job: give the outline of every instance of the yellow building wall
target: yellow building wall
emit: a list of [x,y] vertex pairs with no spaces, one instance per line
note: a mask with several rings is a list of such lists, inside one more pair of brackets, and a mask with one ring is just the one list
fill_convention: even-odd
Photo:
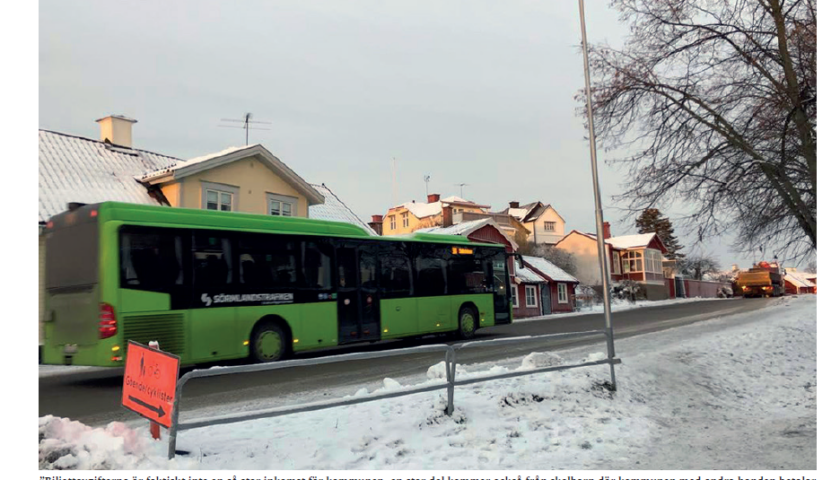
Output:
[[[163,192],[171,204],[189,208],[202,208],[202,181],[239,187],[239,193],[237,198],[235,211],[262,214],[268,214],[267,193],[295,197],[297,201],[297,211],[295,215],[299,217],[308,217],[308,201],[302,194],[281,178],[255,157],[250,157],[192,175],[181,180],[180,190],[172,190],[168,194],[164,186]],[[177,195],[177,199],[174,204],[169,194]]]
[[[411,213],[408,209],[402,208],[392,209],[383,217],[383,236],[394,235],[407,234],[423,228],[442,225],[442,214],[426,217],[419,219]],[[408,213],[409,222],[407,227],[403,227],[402,213]],[[393,215],[396,219],[396,228],[391,230],[391,223],[390,219]]]
[[177,182],[160,187],[162,192],[172,207],[180,207],[180,200],[181,184]]

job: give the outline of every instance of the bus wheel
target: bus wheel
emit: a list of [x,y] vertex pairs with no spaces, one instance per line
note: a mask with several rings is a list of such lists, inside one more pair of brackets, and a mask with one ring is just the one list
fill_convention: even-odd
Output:
[[459,328],[458,332],[461,339],[472,339],[475,335],[477,324],[477,316],[474,310],[469,307],[463,307],[459,313]]
[[273,323],[263,323],[253,331],[250,343],[251,355],[253,361],[260,363],[272,362],[279,360],[288,356],[288,338],[286,332],[280,327]]

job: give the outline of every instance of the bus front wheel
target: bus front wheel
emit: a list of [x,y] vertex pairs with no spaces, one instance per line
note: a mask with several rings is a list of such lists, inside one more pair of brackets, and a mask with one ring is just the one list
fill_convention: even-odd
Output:
[[284,329],[274,323],[263,323],[253,331],[250,343],[251,355],[252,360],[259,363],[273,362],[287,357],[289,353],[288,335]]
[[463,307],[459,313],[459,330],[458,332],[461,339],[469,339],[474,338],[477,327],[477,313],[470,307]]

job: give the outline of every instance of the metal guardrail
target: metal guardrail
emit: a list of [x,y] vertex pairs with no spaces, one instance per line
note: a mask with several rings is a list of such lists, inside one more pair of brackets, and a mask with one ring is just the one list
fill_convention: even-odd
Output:
[[[391,351],[354,353],[311,359],[291,360],[273,363],[227,367],[215,367],[210,369],[190,371],[181,377],[177,383],[172,412],[172,425],[169,431],[169,458],[175,458],[178,432],[211,426],[320,410],[341,406],[346,406],[409,395],[447,389],[447,405],[445,413],[450,416],[454,410],[454,387],[492,380],[605,364],[613,365],[622,363],[618,358],[607,359],[570,365],[559,365],[505,373],[480,376],[456,381],[456,352],[463,349],[540,341],[555,338],[572,338],[599,334],[609,336],[609,330],[592,330],[583,332],[564,333],[469,342],[453,345],[442,344],[414,347]],[[335,399],[247,412],[222,415],[206,419],[179,421],[183,388],[188,381],[193,379],[241,373],[250,373],[351,361],[401,356],[444,351],[446,381],[359,397]]]

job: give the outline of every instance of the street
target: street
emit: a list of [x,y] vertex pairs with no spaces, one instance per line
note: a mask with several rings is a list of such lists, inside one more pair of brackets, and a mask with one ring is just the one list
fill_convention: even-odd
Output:
[[[341,390],[371,382],[380,382],[384,377],[396,378],[423,373],[430,366],[442,360],[439,354],[418,354],[401,357],[349,362],[268,372],[231,375],[191,381],[185,388],[182,407],[187,412],[246,401],[264,401],[275,398],[282,402],[284,397],[323,391],[324,397],[339,394]],[[120,406],[122,370],[97,370],[87,372],[45,376],[39,377],[39,416],[52,415],[80,421],[91,426],[102,426],[112,421],[134,421],[139,417]],[[701,321],[751,311],[765,307],[777,299],[733,299],[729,300],[690,302],[613,312],[613,322],[616,339],[662,330]],[[603,313],[579,315],[559,315],[552,319],[525,321],[479,330],[477,340],[603,329]],[[459,353],[459,362],[472,363],[497,361],[542,350],[554,350],[587,344],[604,344],[602,335],[559,341],[555,340],[494,348],[473,348]],[[393,341],[298,355],[298,359],[340,353],[391,349],[442,342],[445,338],[425,338],[418,340]],[[621,358],[620,342],[615,354]]]

